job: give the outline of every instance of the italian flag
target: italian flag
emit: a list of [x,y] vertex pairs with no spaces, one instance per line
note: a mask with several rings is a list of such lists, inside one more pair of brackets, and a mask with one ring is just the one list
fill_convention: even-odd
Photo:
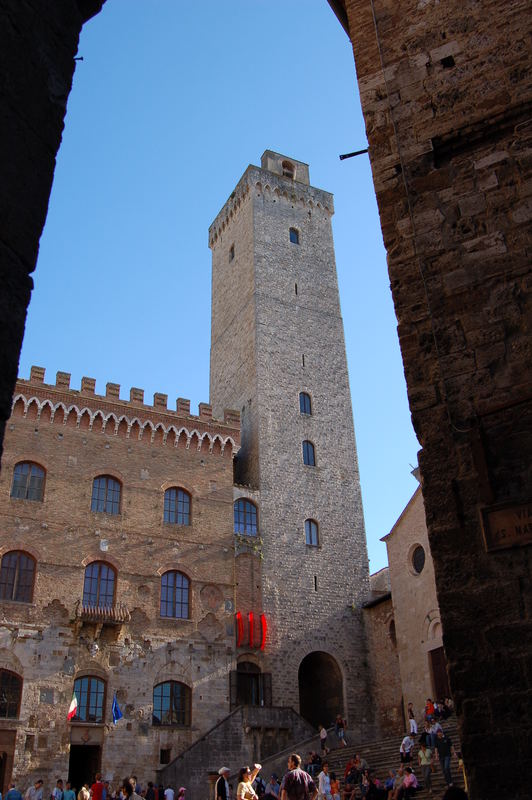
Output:
[[78,703],[77,698],[75,693],[74,693],[70,704],[67,716],[67,720],[71,720],[76,714],[78,706]]

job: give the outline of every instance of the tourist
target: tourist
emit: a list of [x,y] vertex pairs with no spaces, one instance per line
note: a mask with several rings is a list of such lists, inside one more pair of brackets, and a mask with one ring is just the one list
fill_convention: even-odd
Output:
[[411,767],[405,767],[403,782],[398,794],[399,800],[410,800],[413,796],[418,787],[417,779]]
[[355,753],[355,765],[359,771],[360,773],[364,770],[369,770],[369,765],[366,759],[362,757],[357,753],[356,755]]
[[155,789],[152,781],[148,781],[146,792],[145,796],[146,800],[156,800],[155,791]]
[[103,800],[103,793],[104,785],[102,779],[101,773],[96,773],[95,777],[95,781],[92,785],[90,789],[90,795],[93,800]]
[[408,732],[403,739],[400,748],[400,759],[402,764],[409,763],[412,757],[412,752],[414,745],[414,741]]
[[410,734],[417,734],[418,730],[414,712],[413,707],[413,703],[409,701],[407,708],[407,713],[409,721],[410,730]]
[[301,759],[298,754],[294,753],[288,757],[288,771],[283,778],[281,786],[281,800],[314,800],[317,796],[317,789],[313,779],[308,773],[301,769]]
[[76,800],[76,798],[75,791],[73,790],[70,782],[66,782],[66,787],[63,793],[63,800]]
[[78,793],[77,798],[77,800],[90,800],[90,792],[88,783],[85,783],[81,788]]
[[324,726],[320,724],[318,727],[319,732],[321,749],[322,755],[327,755],[330,751],[326,744],[327,740],[327,731]]
[[266,787],[265,783],[261,777],[258,774],[252,784],[252,785],[259,799],[260,800],[264,800]]
[[57,779],[56,785],[52,791],[51,796],[52,800],[63,800],[63,782],[61,779]]
[[370,772],[369,777],[370,784],[368,794],[367,792],[366,800],[386,800],[387,792],[381,782],[375,774]]
[[430,744],[432,750],[434,751],[436,745],[438,733],[442,732],[443,734],[443,729],[440,723],[434,718],[429,729],[431,739]]
[[237,795],[236,794],[237,800],[257,800],[258,797],[252,785],[261,768],[261,764],[255,764],[252,771],[248,765],[240,769],[238,776]]
[[25,794],[25,800],[42,800],[43,792],[43,781],[44,780],[40,779],[35,782],[33,786],[29,787]]
[[360,780],[361,776],[361,772],[353,763],[345,780],[345,787],[343,793],[343,800],[351,800],[353,797]]
[[347,776],[352,768],[352,767],[356,767],[356,760],[354,756],[348,760],[344,772],[344,780],[346,780]]
[[335,722],[335,733],[339,741],[344,747],[348,746],[345,736],[345,732],[346,724],[345,720],[342,718],[341,714],[337,714]]
[[5,800],[23,800],[22,795],[18,789],[16,789],[16,785],[12,781],[9,785],[8,791],[5,796]]
[[397,800],[399,793],[403,783],[404,777],[404,769],[402,765],[401,765],[396,774],[391,792],[388,793],[388,800]]
[[322,770],[318,776],[318,796],[319,800],[331,800],[331,789],[329,773],[329,767],[328,762],[324,761],[322,766]]
[[172,787],[168,785],[164,791],[164,800],[174,800],[174,791]]
[[335,773],[330,773],[330,784],[332,800],[341,800],[340,793],[340,782],[337,778]]
[[370,788],[369,770],[364,768],[360,781],[360,785],[359,783],[362,798],[366,798],[369,792]]
[[276,774],[272,774],[268,783],[265,790],[265,796],[270,796],[271,800],[278,800],[280,791],[279,783],[278,783]]
[[423,784],[430,794],[432,794],[431,775],[433,770],[432,761],[432,750],[426,746],[426,745],[423,741],[420,746],[420,750],[418,752],[418,760],[421,770],[423,778]]
[[216,800],[230,800],[230,794],[228,780],[230,773],[229,767],[223,766],[218,770],[219,777],[216,783],[215,790],[215,796]]
[[442,771],[445,781],[448,786],[452,786],[453,782],[450,768],[452,755],[454,755],[454,749],[450,737],[444,734],[443,730],[440,729],[437,734],[436,747],[437,756],[441,766]]
[[178,791],[177,798],[177,800],[185,800],[186,788],[184,787],[180,787]]
[[434,716],[434,705],[431,699],[432,698],[428,698],[425,705],[425,712],[424,710],[425,719],[431,722]]
[[419,744],[424,743],[428,747],[432,749],[432,740],[430,730],[431,726],[429,722],[425,720],[424,724],[424,728],[419,738]]

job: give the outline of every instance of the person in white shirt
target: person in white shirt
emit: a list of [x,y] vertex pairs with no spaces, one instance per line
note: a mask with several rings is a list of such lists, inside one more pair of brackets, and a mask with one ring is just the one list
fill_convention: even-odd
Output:
[[164,796],[165,800],[174,800],[174,790],[169,786],[165,789],[164,794]]
[[410,763],[412,756],[412,752],[414,745],[414,741],[409,734],[406,734],[401,744],[400,749],[400,755],[401,763]]
[[331,791],[329,772],[329,766],[327,762],[322,763],[322,770],[318,776],[318,800],[332,800]]

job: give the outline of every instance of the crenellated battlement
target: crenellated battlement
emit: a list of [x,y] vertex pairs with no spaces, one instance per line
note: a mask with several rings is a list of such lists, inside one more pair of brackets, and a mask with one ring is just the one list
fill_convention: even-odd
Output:
[[330,215],[334,215],[334,199],[331,193],[291,179],[277,173],[249,165],[236,187],[212,223],[209,229],[209,247],[213,248],[217,241],[239,212],[250,190],[267,195],[275,195],[276,199],[285,200],[291,204],[297,204],[323,211]]
[[57,371],[55,385],[44,383],[45,368],[32,365],[29,380],[18,378],[13,400],[12,415],[74,427],[85,430],[132,439],[140,439],[155,444],[181,446],[223,453],[229,444],[232,456],[238,452],[240,445],[240,412],[228,409],[224,411],[224,420],[213,419],[211,404],[199,403],[199,415],[190,414],[190,399],[177,398],[175,411],[167,408],[168,396],[162,393],[154,393],[152,406],[144,403],[144,390],[136,387],[131,388],[129,401],[120,399],[120,384],[107,382],[105,395],[97,395],[95,378],[82,377],[79,391],[70,387],[71,373]]

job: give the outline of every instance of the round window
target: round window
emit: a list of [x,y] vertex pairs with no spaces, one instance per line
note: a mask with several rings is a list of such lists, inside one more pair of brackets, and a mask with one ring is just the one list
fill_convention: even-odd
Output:
[[424,548],[419,544],[414,550],[412,554],[412,565],[416,573],[419,574],[421,573],[424,567],[425,563],[425,553]]

